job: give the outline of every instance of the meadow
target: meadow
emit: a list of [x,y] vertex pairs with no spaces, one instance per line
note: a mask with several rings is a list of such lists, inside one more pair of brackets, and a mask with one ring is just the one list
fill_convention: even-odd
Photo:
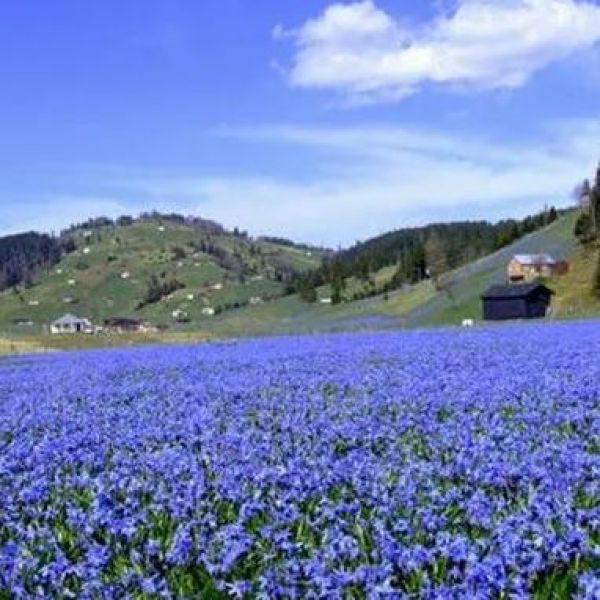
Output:
[[566,322],[481,328],[280,337],[192,345],[96,350],[8,358],[0,361],[0,598],[406,598],[558,598],[600,598],[600,329],[600,322]]

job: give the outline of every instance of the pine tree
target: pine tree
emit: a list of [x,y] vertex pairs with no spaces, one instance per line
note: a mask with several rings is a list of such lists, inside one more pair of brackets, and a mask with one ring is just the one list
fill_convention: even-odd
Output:
[[342,302],[342,293],[344,285],[343,279],[335,278],[331,284],[332,293],[331,298],[332,304],[338,304]]
[[447,264],[446,253],[442,241],[435,231],[427,240],[424,247],[426,267],[428,270],[431,277],[435,282],[447,269]]

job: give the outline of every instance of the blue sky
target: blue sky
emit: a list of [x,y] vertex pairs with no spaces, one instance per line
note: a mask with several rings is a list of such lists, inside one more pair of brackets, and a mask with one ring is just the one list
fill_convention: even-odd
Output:
[[250,230],[332,245],[346,244],[392,228],[438,220],[505,217],[539,210],[547,203],[565,205],[576,182],[591,173],[600,154],[600,5],[590,0],[367,0],[356,2],[237,0],[168,0],[81,2],[70,0],[0,3],[0,234],[33,228],[53,231],[88,216],[135,213],[153,208],[201,215]]

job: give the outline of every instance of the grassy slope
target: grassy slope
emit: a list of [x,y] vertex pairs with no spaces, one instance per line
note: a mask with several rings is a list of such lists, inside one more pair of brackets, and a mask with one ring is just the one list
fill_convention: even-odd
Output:
[[576,213],[570,213],[549,226],[522,238],[505,248],[456,270],[448,275],[447,279],[450,285],[451,297],[446,294],[437,294],[426,302],[408,313],[405,318],[408,325],[459,324],[463,318],[481,319],[481,304],[480,295],[492,284],[505,282],[505,266],[513,255],[546,252],[558,258],[571,258],[576,250],[576,243],[572,234]]
[[[295,297],[290,297],[258,307],[250,307],[220,316],[209,324],[209,330],[216,336],[246,335],[303,331],[325,331],[424,326],[428,325],[459,324],[463,318],[481,319],[481,293],[492,284],[504,282],[506,264],[514,254],[547,252],[559,258],[570,258],[574,261],[571,273],[563,279],[559,278],[549,283],[557,291],[555,312],[560,316],[571,314],[592,314],[600,311],[600,306],[587,292],[591,275],[584,271],[572,233],[575,213],[563,217],[551,225],[527,236],[499,251],[456,270],[448,275],[451,286],[452,297],[437,292],[429,281],[407,289],[390,293],[387,298],[380,296],[336,306],[303,303]],[[587,313],[573,309],[573,299],[587,297],[586,304]],[[321,289],[319,295],[327,295],[328,289]]]
[[592,293],[592,284],[599,257],[599,249],[592,247],[578,247],[571,258],[571,267],[569,273],[561,277],[555,277],[548,284],[556,293],[553,303],[552,318],[576,318],[596,316],[600,313],[600,300]]
[[[247,265],[256,268],[258,276],[241,283],[228,271],[219,266],[211,255],[195,252],[189,244],[206,237],[189,226],[164,223],[165,230],[160,232],[158,221],[139,222],[129,227],[105,227],[86,241],[82,235],[77,236],[77,251],[67,256],[34,286],[16,293],[10,290],[0,294],[0,331],[12,336],[39,334],[44,326],[68,311],[89,318],[98,323],[108,316],[137,316],[147,318],[156,323],[172,323],[171,311],[179,308],[188,312],[192,320],[202,322],[202,308],[247,301],[254,296],[276,296],[282,293],[283,285],[272,278],[276,266],[285,265],[301,269],[315,268],[322,260],[318,251],[278,245],[260,241],[253,244],[261,250],[260,256],[251,255],[248,241],[230,235],[212,236],[218,244],[231,250],[236,249]],[[149,277],[163,274],[166,279],[175,278],[187,287],[173,294],[172,298],[136,311],[135,306],[144,295]],[[186,249],[186,258],[176,261],[172,252],[174,245]],[[32,319],[34,327],[14,326],[14,319]],[[72,305],[64,302],[65,297],[73,297],[78,301]],[[219,282],[223,289],[216,290],[211,287]],[[127,280],[120,277],[126,272],[131,275]],[[38,306],[31,306],[30,301],[39,302]],[[188,300],[188,294],[193,294],[194,298]],[[90,253],[83,253],[87,246]]]
[[[464,317],[480,320],[481,310],[480,295],[489,285],[505,281],[505,265],[513,254],[547,252],[559,257],[570,257],[572,268],[568,275],[551,280],[549,284],[557,293],[554,300],[554,316],[560,318],[592,315],[600,313],[600,304],[589,291],[591,279],[596,263],[596,251],[579,249],[572,235],[575,214],[569,214],[546,228],[536,232],[495,253],[456,270],[447,276],[451,284],[452,298],[437,292],[430,281],[380,296],[334,306],[320,303],[310,304],[304,303],[296,296],[288,296],[256,306],[248,306],[212,317],[194,316],[194,321],[186,330],[157,335],[77,341],[77,344],[115,344],[164,341],[179,341],[301,332],[316,332],[424,326],[428,325],[459,324]],[[147,310],[148,316],[159,316],[173,307],[194,304],[181,296],[187,291],[175,294],[173,299]],[[64,348],[74,343],[71,338],[61,339],[53,336],[45,339],[44,344]],[[394,269],[376,274],[375,279],[384,280]],[[330,291],[325,287],[319,290],[319,297],[326,297]],[[301,250],[299,260],[311,259]],[[349,282],[350,289],[359,286],[358,282]],[[216,272],[212,271],[209,279],[214,280]],[[232,293],[225,288],[219,294]],[[33,338],[29,343],[41,343]],[[232,290],[238,284],[230,284]]]

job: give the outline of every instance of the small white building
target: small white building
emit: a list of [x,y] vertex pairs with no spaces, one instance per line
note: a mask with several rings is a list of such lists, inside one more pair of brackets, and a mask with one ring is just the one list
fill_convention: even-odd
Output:
[[74,279],[69,279],[67,283],[68,283],[69,286],[75,286],[76,284],[76,280]]
[[90,254],[90,250],[91,251],[89,247],[85,247],[83,250],[83,254],[86,255]]
[[214,316],[215,314],[215,309],[212,307],[204,307],[201,312],[203,316]]
[[33,300],[29,300],[27,304],[28,304],[28,306],[34,307],[39,306],[40,303],[39,300],[35,300],[31,299]]
[[64,334],[87,333],[93,333],[94,329],[92,322],[86,318],[80,318],[72,314],[68,313],[51,323],[50,330],[52,334]]
[[223,288],[223,284],[219,282],[212,285],[211,287],[213,290],[217,290],[217,291],[222,289]]
[[332,298],[330,297],[324,297],[319,300],[321,304],[332,304]]
[[256,305],[261,304],[264,302],[261,296],[254,296],[249,299],[249,303],[252,305]]
[[172,311],[172,317],[175,321],[180,322],[184,322],[188,320],[188,313],[185,311],[181,309],[176,309]]
[[186,296],[187,300],[192,301],[193,301],[195,297],[193,293],[188,293]]
[[129,271],[125,271],[121,273],[121,279],[125,280],[129,279],[131,275]]

